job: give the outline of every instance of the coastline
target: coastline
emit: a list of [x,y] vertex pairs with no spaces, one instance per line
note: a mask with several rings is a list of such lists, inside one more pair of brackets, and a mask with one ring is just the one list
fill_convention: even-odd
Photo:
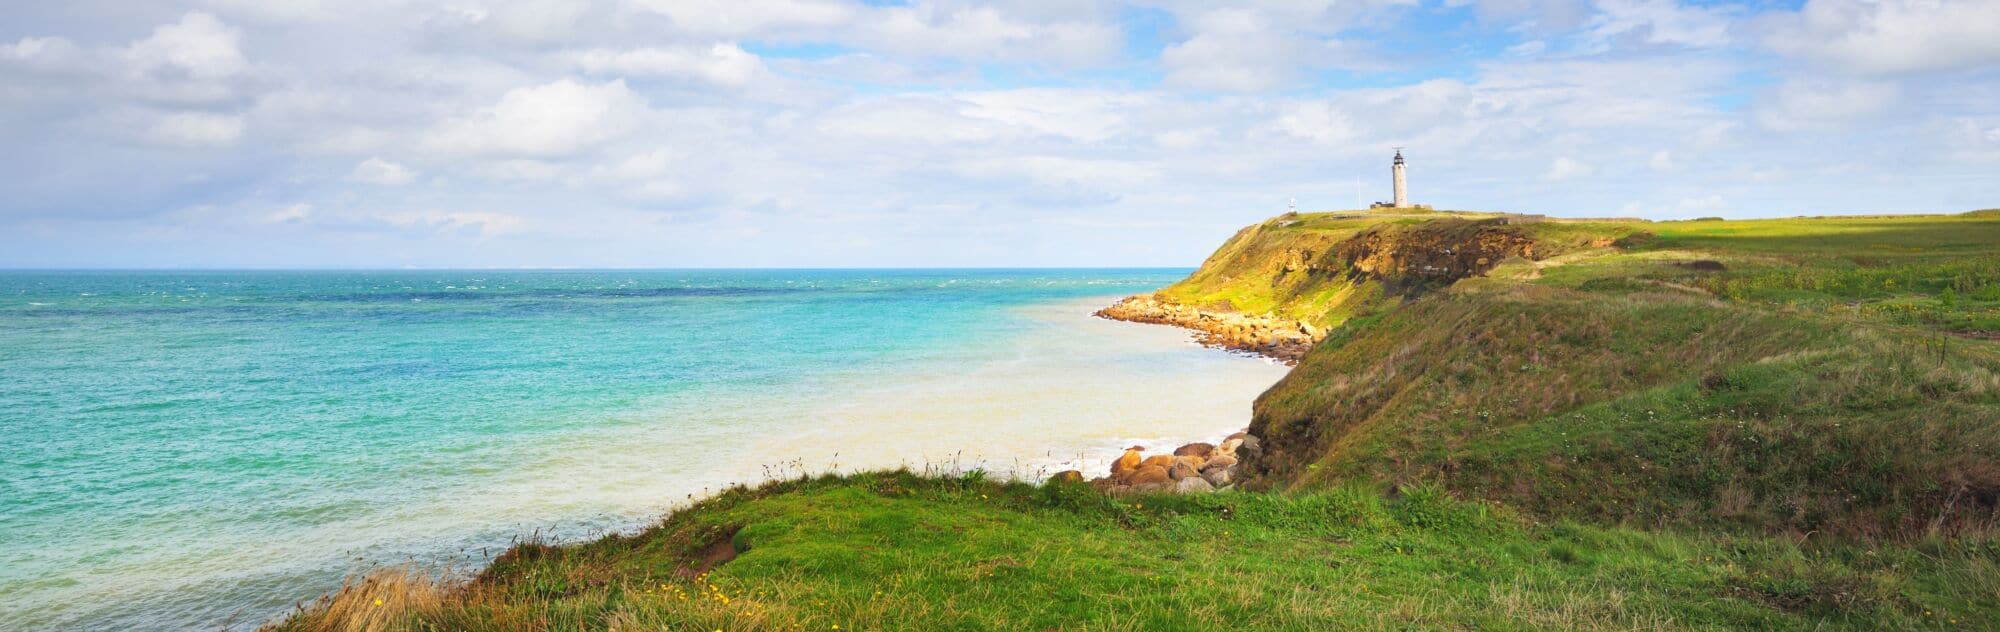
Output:
[[1250,353],[1274,359],[1289,366],[1294,365],[1319,341],[1326,336],[1327,331],[1304,322],[1270,316],[1247,315],[1235,312],[1209,310],[1162,300],[1153,295],[1134,295],[1097,311],[1093,315],[1105,319],[1137,323],[1171,325],[1195,331],[1198,342],[1206,346]]

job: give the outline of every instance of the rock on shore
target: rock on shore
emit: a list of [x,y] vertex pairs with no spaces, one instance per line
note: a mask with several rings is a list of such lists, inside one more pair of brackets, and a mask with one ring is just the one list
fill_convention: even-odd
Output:
[[[1260,440],[1246,432],[1239,432],[1231,435],[1218,444],[1192,443],[1177,448],[1174,455],[1158,455],[1148,458],[1143,456],[1144,447],[1132,446],[1109,466],[1109,476],[1091,480],[1088,484],[1108,494],[1155,492],[1197,493],[1229,488],[1236,481],[1241,463],[1246,459],[1254,459],[1262,454]],[[1055,478],[1067,481],[1081,480],[1082,472],[1071,470],[1057,474]]]
[[1134,296],[1097,311],[1094,315],[1107,319],[1141,323],[1173,325],[1197,331],[1197,341],[1204,345],[1250,352],[1274,358],[1293,365],[1325,335],[1327,331],[1302,322],[1283,318],[1214,311],[1163,301],[1151,296]]

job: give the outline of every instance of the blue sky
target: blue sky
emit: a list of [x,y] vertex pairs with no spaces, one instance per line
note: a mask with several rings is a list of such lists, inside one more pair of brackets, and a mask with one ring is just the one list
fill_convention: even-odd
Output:
[[2000,2],[1986,0],[1817,0],[1743,3],[1658,0],[1358,0],[1350,2],[853,2],[845,0],[462,0],[225,0],[124,2],[82,0],[11,7],[0,35],[0,267],[533,267],[1194,265],[1234,229],[1286,209],[1344,209],[1387,197],[1390,146],[1408,146],[1414,200],[1448,208],[1656,218],[1960,211],[2000,205]]

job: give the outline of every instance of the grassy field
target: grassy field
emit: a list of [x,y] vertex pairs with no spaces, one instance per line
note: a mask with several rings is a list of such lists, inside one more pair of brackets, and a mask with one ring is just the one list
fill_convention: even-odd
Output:
[[2000,626],[2000,291],[2000,211],[1958,215],[1685,222],[1545,221],[1468,213],[1286,215],[1242,230],[1186,280],[1158,293],[1181,304],[1289,317],[1332,328],[1332,333],[1256,403],[1251,427],[1267,448],[1246,488],[1205,495],[1106,497],[1080,485],[995,482],[974,474],[930,478],[897,472],[793,480],[731,491],[678,512],[646,532],[577,544],[516,546],[476,578],[439,581],[396,570],[359,581],[276,626],[283,630],[1218,629],[1992,629]]

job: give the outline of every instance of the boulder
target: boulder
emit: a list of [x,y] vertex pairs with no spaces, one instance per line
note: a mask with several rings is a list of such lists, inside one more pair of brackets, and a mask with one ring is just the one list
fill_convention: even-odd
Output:
[[1207,462],[1205,458],[1193,456],[1176,456],[1176,463],[1188,466],[1197,470],[1204,468]]
[[1205,470],[1216,467],[1221,467],[1225,468],[1234,466],[1238,464],[1238,459],[1232,456],[1224,454],[1219,454],[1207,460],[1201,468]]
[[1215,486],[1222,486],[1230,484],[1233,480],[1234,468],[1228,467],[1212,467],[1201,471],[1201,477],[1209,483]]
[[1222,455],[1235,456],[1237,451],[1246,435],[1240,432],[1231,435],[1223,440],[1216,448],[1215,453]]
[[1142,493],[1171,491],[1175,489],[1174,484],[1169,482],[1150,482],[1148,483],[1136,484],[1129,487],[1129,492],[1134,493]]
[[1175,491],[1178,493],[1194,493],[1211,491],[1215,488],[1210,482],[1201,477],[1196,476],[1181,479],[1176,483]]
[[1173,451],[1174,456],[1192,456],[1206,458],[1215,450],[1214,444],[1199,442],[1184,445]]
[[1136,469],[1125,482],[1136,487],[1148,483],[1166,483],[1172,480],[1166,468],[1155,465],[1143,465]]
[[1140,453],[1145,449],[1141,446],[1134,446],[1129,448],[1110,465],[1111,474],[1115,477],[1128,473],[1137,468],[1141,462],[1143,457]]
[[1067,470],[1057,473],[1050,477],[1050,481],[1066,483],[1082,483],[1085,479],[1081,471],[1075,470]]
[[1164,469],[1171,466],[1177,462],[1176,457],[1169,455],[1158,455],[1144,459],[1141,464],[1141,467],[1148,466],[1157,466]]
[[1176,481],[1192,477],[1199,477],[1199,469],[1190,466],[1184,463],[1176,463],[1167,469],[1169,478]]

